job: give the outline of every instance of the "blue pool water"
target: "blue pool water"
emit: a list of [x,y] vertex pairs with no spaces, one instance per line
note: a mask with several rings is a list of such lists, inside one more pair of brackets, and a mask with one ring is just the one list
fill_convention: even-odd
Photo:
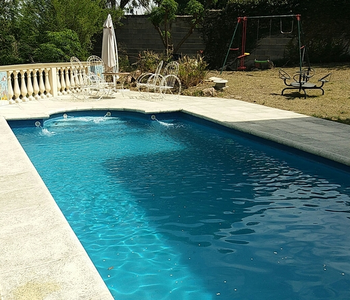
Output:
[[284,152],[242,136],[208,127],[178,115],[157,117],[160,121],[149,116],[114,112],[104,117],[105,112],[97,112],[92,115],[70,114],[49,119],[38,127],[13,127],[14,132],[94,263],[115,299],[211,300],[216,299],[264,300],[281,299],[350,299],[350,174],[289,152]]

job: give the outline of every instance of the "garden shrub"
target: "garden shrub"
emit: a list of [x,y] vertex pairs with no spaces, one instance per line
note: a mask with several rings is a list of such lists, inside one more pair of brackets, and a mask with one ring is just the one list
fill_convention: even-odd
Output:
[[208,65],[205,60],[201,56],[197,56],[197,58],[190,58],[189,56],[185,56],[179,60],[180,65],[179,68],[179,74],[178,76],[180,80],[183,87],[184,88],[188,88],[197,85],[203,81],[208,71],[207,72],[207,67]]
[[136,68],[141,71],[141,73],[147,72],[151,72],[154,73],[159,63],[163,58],[161,54],[151,51],[149,51],[145,50],[147,51],[142,51],[139,55],[137,60],[135,64]]

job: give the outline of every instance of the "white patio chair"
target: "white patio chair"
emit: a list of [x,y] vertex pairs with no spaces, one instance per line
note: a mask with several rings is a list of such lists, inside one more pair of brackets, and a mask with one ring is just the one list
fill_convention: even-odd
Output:
[[[161,61],[158,66],[155,73],[147,73],[141,74],[137,80],[137,86],[139,91],[145,90],[149,92],[153,91],[154,93],[153,98],[157,97],[163,98],[167,94],[178,97],[181,92],[181,82],[177,75],[179,71],[179,64],[176,62],[171,62],[166,65],[162,73],[160,72],[164,61]],[[149,93],[148,95],[150,98],[151,96]]]
[[90,95],[92,97],[98,97],[100,100],[102,97],[109,96],[113,93],[114,83],[113,81],[109,82],[105,81],[105,76],[104,63],[100,57],[93,55],[87,59],[88,75],[88,83]]
[[161,75],[160,73],[163,65],[163,61],[160,61],[154,73],[150,72],[147,72],[140,75],[136,80],[136,85],[138,89],[140,92],[145,90],[148,91],[155,90],[156,87],[159,86],[161,79]]
[[170,74],[162,78],[159,89],[162,94],[163,98],[166,98],[170,100],[176,100],[179,96],[181,93],[181,82],[179,78],[175,75]]
[[177,76],[179,72],[179,63],[175,61],[173,61],[169,63],[165,66],[163,73],[162,71],[162,76],[173,75]]
[[[173,61],[173,62],[168,63],[164,69],[163,76],[160,83],[159,89],[162,94],[163,94],[163,98],[167,95],[171,95],[172,97],[171,98],[175,99],[180,95],[181,91],[181,82],[177,75],[178,75],[179,71],[179,65],[177,62]],[[166,97],[170,99],[170,96],[166,96]]]
[[70,61],[71,65],[71,89],[73,97],[79,100],[83,100],[87,99],[89,94],[88,79],[88,75],[86,74],[86,70],[82,63],[81,62],[77,57],[71,57]]

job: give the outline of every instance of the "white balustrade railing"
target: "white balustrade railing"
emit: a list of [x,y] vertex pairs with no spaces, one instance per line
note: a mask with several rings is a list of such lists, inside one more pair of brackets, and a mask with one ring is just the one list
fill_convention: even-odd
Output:
[[[0,101],[8,101],[5,103],[16,103],[36,100],[46,98],[55,97],[71,93],[77,92],[78,88],[80,85],[78,81],[83,82],[82,74],[85,74],[85,69],[79,70],[80,78],[73,78],[73,67],[69,62],[64,63],[28,64],[0,66]],[[83,64],[82,68],[86,68],[86,64]]]

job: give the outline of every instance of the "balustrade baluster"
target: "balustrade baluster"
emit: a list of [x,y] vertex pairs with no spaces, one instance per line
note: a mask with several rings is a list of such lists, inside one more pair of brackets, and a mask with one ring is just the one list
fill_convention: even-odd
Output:
[[34,97],[37,101],[40,98],[39,93],[40,89],[39,91],[38,79],[37,77],[38,69],[34,69],[33,76],[33,83],[34,93]]
[[71,88],[71,92],[73,93],[77,92],[77,84],[76,80],[73,75],[73,74],[77,72],[76,68],[75,67],[71,67],[70,70],[70,78]]
[[21,103],[21,99],[19,98],[20,94],[20,90],[18,80],[18,75],[19,71],[15,70],[14,73],[14,90],[15,102],[19,103],[20,101]]
[[9,103],[12,104],[16,102],[13,99],[14,94],[12,86],[11,77],[13,73],[14,72],[11,71],[7,72],[8,78],[7,77],[8,83],[8,91]]
[[20,71],[21,77],[21,90],[22,100],[23,102],[27,102],[30,100],[27,97],[27,88],[26,84],[25,79],[26,70],[22,70]]
[[64,76],[64,69],[66,68],[62,67],[61,70],[61,77],[60,75],[61,79],[61,86],[62,94],[65,95],[66,93],[66,89],[65,91],[66,86]]
[[68,66],[65,70],[65,74],[66,86],[66,90],[68,94],[72,91],[70,91],[70,86],[69,73],[69,69]]
[[86,77],[85,72],[85,68],[80,68],[79,70],[79,74],[80,86],[84,88],[83,89],[85,88],[84,79],[85,81],[85,75]]
[[39,86],[40,96],[42,99],[46,98],[45,91],[45,87],[43,77],[43,69],[39,69]]
[[59,96],[63,95],[62,94],[61,90],[60,77],[60,70],[62,69],[58,67],[57,70],[57,77],[56,75],[57,79],[57,91]]
[[52,97],[52,96],[50,92],[51,92],[51,86],[49,80],[49,76],[48,76],[50,68],[46,68],[45,71],[45,84],[46,96],[48,97]]
[[33,93],[34,92],[32,82],[32,69],[29,69],[27,73],[27,87],[28,97],[29,95],[28,99],[31,101],[34,100]]

